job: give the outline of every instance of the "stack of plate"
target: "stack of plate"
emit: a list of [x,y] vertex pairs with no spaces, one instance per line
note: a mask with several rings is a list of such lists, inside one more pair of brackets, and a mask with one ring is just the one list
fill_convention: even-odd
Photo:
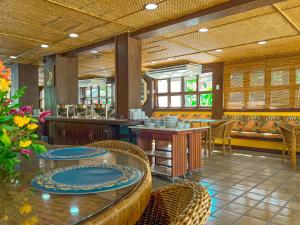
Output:
[[165,119],[165,124],[166,128],[175,128],[177,123],[177,117],[175,116],[166,116]]
[[155,125],[157,127],[163,127],[164,125],[164,120],[162,119],[152,119],[152,121]]

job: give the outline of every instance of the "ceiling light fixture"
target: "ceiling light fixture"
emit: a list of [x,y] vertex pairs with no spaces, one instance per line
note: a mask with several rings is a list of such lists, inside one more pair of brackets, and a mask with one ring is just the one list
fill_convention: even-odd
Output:
[[10,59],[16,59],[18,57],[16,56],[10,56]]
[[260,41],[256,44],[263,45],[267,44],[267,41]]
[[155,61],[150,62],[153,64],[154,64],[158,63]]
[[200,28],[198,31],[202,33],[208,32],[208,28]]
[[217,49],[214,51],[219,52],[223,52],[223,50],[221,49]]
[[157,8],[159,6],[157,4],[153,3],[149,3],[145,5],[145,9],[149,10],[153,10]]
[[40,46],[43,48],[47,48],[50,47],[46,44],[41,44]]
[[95,54],[99,53],[98,52],[97,50],[90,50],[90,53]]
[[169,61],[173,61],[175,59],[173,58],[168,58]]
[[69,36],[71,38],[78,38],[79,35],[76,33],[70,33]]

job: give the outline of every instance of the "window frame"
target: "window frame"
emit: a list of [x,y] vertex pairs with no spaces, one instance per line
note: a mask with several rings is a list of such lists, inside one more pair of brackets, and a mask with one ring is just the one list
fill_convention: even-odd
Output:
[[[202,106],[200,104],[200,94],[212,94],[213,97],[214,95],[214,89],[213,85],[214,75],[212,71],[203,71],[203,73],[211,73],[212,75],[212,90],[210,91],[199,91],[199,75],[196,75],[196,81],[197,79],[196,86],[196,91],[190,92],[185,92],[184,87],[184,77],[178,77],[159,79],[154,79],[154,87],[153,91],[154,101],[154,109],[157,110],[208,110],[212,110],[212,106],[208,107]],[[197,103],[196,107],[191,107],[185,106],[185,95],[196,95]],[[181,91],[179,92],[171,92],[171,80],[173,79],[177,79],[180,78],[181,80]],[[168,89],[166,93],[158,93],[158,81],[161,80],[167,80],[168,82]],[[181,96],[181,107],[171,107],[171,96]],[[168,96],[168,107],[159,107],[158,102],[158,97],[160,96]]]

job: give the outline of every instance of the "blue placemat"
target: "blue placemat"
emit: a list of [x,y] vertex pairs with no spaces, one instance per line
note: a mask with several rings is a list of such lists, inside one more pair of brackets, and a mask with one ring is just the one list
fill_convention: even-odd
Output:
[[76,160],[86,158],[90,158],[99,156],[104,154],[108,152],[107,151],[106,149],[87,147],[69,147],[67,148],[55,149],[47,151],[46,153],[40,155],[39,157],[44,158],[50,160]]
[[103,192],[110,191],[123,188],[131,185],[138,182],[141,179],[142,175],[141,171],[130,167],[118,165],[104,164],[99,165],[79,166],[61,168],[45,174],[39,175],[32,179],[31,184],[34,188],[41,191],[50,193],[63,194],[87,194]]

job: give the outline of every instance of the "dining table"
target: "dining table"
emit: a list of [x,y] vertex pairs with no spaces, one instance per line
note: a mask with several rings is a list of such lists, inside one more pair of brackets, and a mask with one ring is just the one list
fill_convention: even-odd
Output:
[[[4,182],[0,182],[0,224],[7,225],[60,225],[75,224],[122,225],[126,224],[131,225],[135,224],[142,214],[148,203],[151,193],[151,172],[147,163],[136,155],[115,149],[109,149],[105,154],[90,158],[82,158],[74,160],[51,160],[35,156],[28,160],[23,159],[16,170],[21,174],[12,180]],[[66,193],[60,194],[38,190],[32,187],[31,183],[33,178],[54,171],[77,166],[98,166],[100,165],[109,165],[124,166],[132,168],[139,172],[140,176],[136,182],[118,189],[110,190],[89,194],[78,194]],[[85,177],[83,174],[82,178],[84,181]]]

